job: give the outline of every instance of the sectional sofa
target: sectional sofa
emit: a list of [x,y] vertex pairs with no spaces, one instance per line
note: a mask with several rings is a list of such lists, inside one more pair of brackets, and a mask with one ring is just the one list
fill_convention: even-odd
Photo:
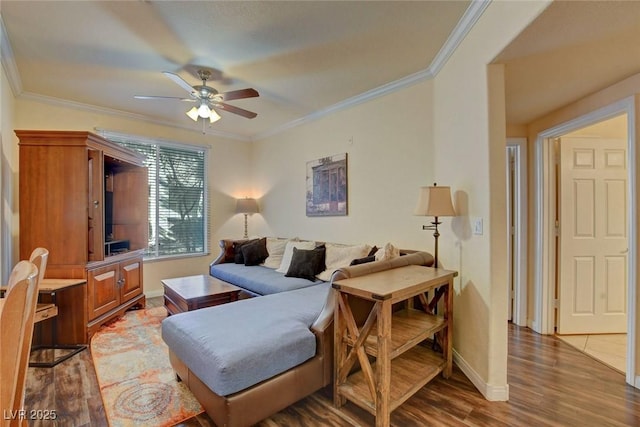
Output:
[[333,319],[334,297],[330,287],[332,281],[359,276],[411,264],[430,266],[434,258],[426,252],[406,251],[407,255],[338,268],[328,273],[329,280],[283,280],[295,279],[264,265],[246,265],[233,262],[233,247],[238,241],[224,240],[220,242],[221,254],[210,266],[212,274],[246,290],[247,295],[257,296],[226,304],[171,316],[162,323],[162,335],[169,348],[171,363],[178,376],[193,393],[218,426],[249,426],[281,410],[312,393],[330,384],[333,378]]

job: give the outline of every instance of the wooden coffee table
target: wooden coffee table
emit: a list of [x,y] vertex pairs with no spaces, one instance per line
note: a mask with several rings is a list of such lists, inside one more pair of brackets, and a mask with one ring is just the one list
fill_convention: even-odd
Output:
[[185,277],[166,279],[161,280],[164,288],[164,304],[169,314],[175,314],[236,301],[241,288],[207,275],[199,275]]

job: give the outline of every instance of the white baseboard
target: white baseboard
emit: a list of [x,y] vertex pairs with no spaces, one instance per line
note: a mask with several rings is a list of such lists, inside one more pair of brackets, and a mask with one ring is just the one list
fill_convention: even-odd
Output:
[[160,290],[156,290],[145,292],[145,297],[147,298],[160,297],[164,295],[164,290],[162,289],[158,289]]
[[501,386],[494,386],[487,383],[480,376],[462,357],[454,348],[453,353],[453,359],[455,363],[469,379],[485,398],[490,401],[508,401],[509,395],[509,388],[508,384]]

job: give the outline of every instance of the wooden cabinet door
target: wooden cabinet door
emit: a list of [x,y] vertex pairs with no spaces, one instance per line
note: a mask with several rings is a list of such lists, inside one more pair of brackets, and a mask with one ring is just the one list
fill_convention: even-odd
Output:
[[103,155],[102,151],[96,150],[88,150],[88,165],[89,175],[87,208],[88,222],[88,261],[99,261],[104,259],[104,213],[103,199],[104,189],[104,178]]
[[119,282],[121,303],[128,301],[142,293],[142,258],[138,257],[130,260],[124,261],[119,264],[120,276]]
[[149,197],[148,170],[144,167],[128,167],[117,171],[113,177],[113,230],[115,239],[126,239],[130,241],[130,250],[146,249],[149,245],[148,238],[149,231],[148,216],[148,202]]
[[100,316],[117,307],[120,303],[120,294],[118,284],[118,263],[88,270],[87,279],[88,313],[89,320],[92,320]]

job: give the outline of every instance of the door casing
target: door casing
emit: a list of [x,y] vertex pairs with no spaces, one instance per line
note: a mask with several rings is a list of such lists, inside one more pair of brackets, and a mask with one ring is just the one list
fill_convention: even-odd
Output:
[[552,140],[570,132],[622,114],[627,114],[628,163],[628,234],[629,238],[628,287],[627,355],[626,378],[627,383],[640,389],[640,375],[635,375],[636,333],[636,288],[637,224],[635,123],[635,97],[631,96],[612,104],[546,130],[539,133],[536,140],[534,170],[535,178],[534,207],[534,314],[531,324],[533,330],[542,334],[554,334],[554,311],[555,261],[556,256],[555,245],[555,155],[552,144]]

